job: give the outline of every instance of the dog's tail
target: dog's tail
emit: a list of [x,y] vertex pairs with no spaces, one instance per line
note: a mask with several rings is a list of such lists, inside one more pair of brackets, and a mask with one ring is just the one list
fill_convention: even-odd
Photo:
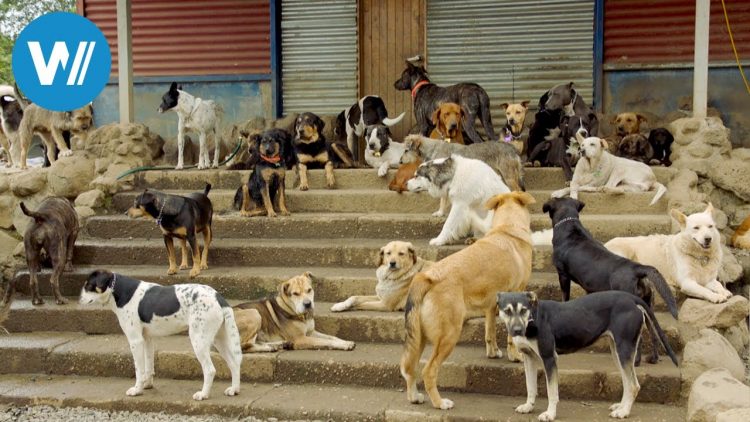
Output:
[[234,359],[238,366],[239,366],[243,358],[241,347],[241,342],[239,336],[239,331],[234,316],[233,308],[217,293],[217,298],[222,306],[223,320],[220,336],[217,336],[217,340],[223,340],[227,353]]
[[420,318],[420,310],[424,297],[427,293],[434,285],[434,280],[425,274],[420,272],[415,275],[410,286],[407,300],[405,308],[405,326],[406,336],[405,347],[415,349],[411,352],[417,352],[423,342],[423,336]]
[[17,83],[14,82],[13,88],[14,92],[14,95],[22,111],[25,111],[26,108],[29,104],[25,98],[21,95],[18,88]]
[[671,347],[669,341],[650,307],[643,301],[640,298],[636,297],[637,301],[639,302],[638,307],[644,315],[647,324],[649,324],[652,329],[656,331],[662,345],[675,366],[679,366],[677,358],[675,353]]
[[383,124],[386,126],[391,127],[401,122],[405,116],[406,112],[402,112],[399,116],[393,119],[386,117],[383,120]]
[[29,210],[25,205],[23,202],[20,202],[20,207],[23,213],[28,216],[35,219],[35,221],[39,222],[43,222],[48,218],[45,214],[34,211]]
[[646,277],[653,284],[657,291],[664,300],[670,313],[676,319],[678,315],[678,309],[675,297],[666,281],[657,269],[651,266],[641,265],[638,268],[638,277],[641,278]]
[[207,183],[204,189],[204,195],[208,195],[212,187],[213,186],[209,183]]
[[15,98],[15,91],[13,87],[6,85],[0,85],[0,97],[9,96],[10,96]]
[[657,186],[657,191],[652,200],[650,204],[650,205],[654,205],[667,191],[667,187],[662,184],[658,182],[655,182],[653,186]]

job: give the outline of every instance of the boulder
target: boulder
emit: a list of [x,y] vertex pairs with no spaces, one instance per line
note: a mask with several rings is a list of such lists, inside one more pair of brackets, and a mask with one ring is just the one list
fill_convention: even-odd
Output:
[[750,161],[750,148],[736,148],[732,150],[731,154],[730,154],[733,159],[735,159],[743,161]]
[[75,203],[76,206],[80,206],[92,208],[101,208],[104,204],[105,194],[101,190],[97,189],[92,189],[81,194],[76,198]]
[[9,189],[10,189],[10,178],[4,175],[0,175],[0,194],[1,194],[5,192]]
[[[27,228],[33,219],[25,215],[17,204],[12,211],[13,217],[13,225],[19,235],[24,235]],[[47,195],[36,195],[32,197],[24,198],[23,201],[27,208],[31,210],[36,210]]]
[[18,244],[23,242],[21,240],[15,237],[9,232],[0,229],[0,262],[5,261],[8,257],[12,257],[16,248],[17,248]]
[[0,196],[0,228],[5,229],[10,229],[13,225],[13,211],[16,206],[16,198],[11,195]]
[[719,414],[730,410],[750,407],[750,388],[734,378],[730,372],[723,368],[715,368],[702,373],[693,384],[689,396],[687,406],[687,421],[692,422],[711,422],[716,421]]
[[40,168],[32,168],[12,176],[10,182],[11,189],[14,194],[19,197],[26,197],[41,191],[47,183],[47,176],[48,170]]
[[723,335],[741,356],[746,354],[750,345],[750,332],[747,324],[743,319],[739,324],[724,331]]
[[726,329],[735,326],[741,321],[745,319],[750,311],[747,299],[739,295],[735,295],[726,302],[715,304],[701,299],[691,298],[687,299],[682,306],[678,316],[678,320],[697,329],[704,328],[709,328]]
[[86,158],[83,155],[77,154],[69,157],[63,157],[54,162],[50,168],[47,179],[50,191],[52,195],[60,196],[72,199],[78,196],[79,194],[88,190],[89,183],[94,179],[94,161]]
[[740,408],[728,410],[720,413],[716,416],[716,422],[745,422],[750,421],[750,407],[746,407],[744,408]]
[[75,206],[74,208],[78,215],[79,222],[82,224],[84,221],[90,217],[94,216],[96,214],[94,210],[92,208],[84,206]]
[[687,342],[683,351],[683,359],[681,365],[681,376],[684,381],[690,382],[707,370],[714,368],[723,368],[727,370],[736,378],[743,379],[745,369],[742,361],[737,352],[727,339],[714,330],[708,328],[700,330],[698,338]]
[[745,161],[737,159],[729,159],[721,161],[721,165],[713,166],[709,171],[709,176],[714,184],[721,188],[732,192],[740,198],[747,202],[750,202],[750,183],[747,182],[750,180],[750,161]]
[[[726,245],[722,245],[723,253],[722,260],[722,264],[719,270],[718,279],[721,282],[726,284],[733,283],[741,279],[743,272],[743,268],[736,257]],[[720,228],[719,224],[717,220],[717,227]]]
[[[160,158],[163,153],[162,149],[164,142],[159,135],[151,132],[147,126],[138,123],[128,124],[121,124],[113,123],[98,128],[90,134],[86,143],[86,152],[96,158],[109,158],[115,163],[125,163],[132,167],[152,165],[156,159]],[[106,164],[97,162],[97,170],[101,170]]]

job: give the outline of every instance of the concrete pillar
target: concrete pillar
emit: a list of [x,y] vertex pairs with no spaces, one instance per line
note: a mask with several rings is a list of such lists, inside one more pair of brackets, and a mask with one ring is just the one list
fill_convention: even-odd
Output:
[[131,0],[117,0],[116,6],[117,16],[118,59],[118,73],[119,105],[120,123],[134,123],[133,87],[132,42]]
[[694,51],[694,73],[693,96],[693,117],[700,118],[705,118],[707,111],[707,89],[708,67],[709,35],[710,0],[696,0],[695,38]]

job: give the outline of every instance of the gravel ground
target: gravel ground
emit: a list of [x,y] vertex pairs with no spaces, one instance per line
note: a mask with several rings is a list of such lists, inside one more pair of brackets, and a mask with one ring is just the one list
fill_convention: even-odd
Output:
[[[253,417],[247,417],[240,419],[232,419],[216,416],[190,416],[161,413],[151,413],[106,411],[82,407],[72,408],[60,408],[43,405],[38,406],[6,406],[0,407],[0,422],[25,422],[64,421],[87,422],[112,421],[119,422],[130,422],[134,421],[143,422],[226,422],[232,421],[251,422],[282,422],[275,418],[265,419],[260,419]],[[308,421],[296,421],[300,422],[310,422]]]

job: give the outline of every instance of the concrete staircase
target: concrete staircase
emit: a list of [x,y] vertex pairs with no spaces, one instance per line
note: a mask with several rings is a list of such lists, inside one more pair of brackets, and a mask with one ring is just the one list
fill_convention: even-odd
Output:
[[[336,171],[338,190],[325,190],[323,172],[311,171],[310,191],[287,190],[291,217],[247,219],[230,210],[234,192],[248,172],[210,171],[152,172],[138,175],[136,191],[114,195],[110,213],[90,218],[77,243],[73,273],[66,273],[60,287],[64,295],[71,297],[71,303],[60,307],[48,300],[43,307],[33,307],[23,293],[28,287],[28,274],[18,273],[19,294],[5,326],[12,334],[0,337],[0,357],[4,363],[0,378],[0,401],[19,403],[48,402],[64,406],[93,406],[107,409],[164,411],[191,414],[251,415],[284,419],[385,420],[414,420],[446,417],[450,420],[534,420],[547,404],[543,386],[536,410],[532,415],[514,415],[513,408],[525,400],[523,365],[484,358],[482,318],[466,322],[460,344],[441,370],[440,383],[445,395],[456,402],[456,408],[448,412],[407,404],[398,368],[404,332],[402,313],[355,312],[330,313],[330,304],[354,294],[372,294],[376,283],[375,272],[379,248],[391,240],[412,240],[422,258],[437,260],[459,249],[462,245],[434,248],[426,243],[439,232],[443,219],[430,217],[438,202],[426,195],[396,194],[370,169]],[[89,271],[102,267],[134,277],[167,284],[188,282],[187,271],[168,277],[166,253],[158,228],[151,221],[127,219],[123,214],[143,187],[172,192],[201,191],[207,181],[214,185],[209,196],[215,205],[214,239],[209,256],[209,268],[194,281],[213,286],[234,303],[273,293],[279,282],[309,269],[316,277],[316,325],[321,331],[358,342],[355,351],[293,351],[244,355],[242,393],[238,398],[222,397],[221,391],[229,376],[220,358],[216,359],[218,375],[211,400],[194,404],[189,396],[200,387],[201,372],[185,335],[157,340],[156,388],[135,399],[124,396],[134,374],[130,352],[112,311],[79,307],[75,300]],[[621,397],[621,380],[605,344],[601,341],[579,354],[560,356],[560,420],[607,420],[608,405]],[[599,194],[581,195],[587,205],[581,218],[598,239],[670,231],[665,199],[649,208],[652,193],[615,196]],[[642,388],[630,419],[647,421],[683,419],[679,371],[665,358],[657,365],[644,364],[637,370]],[[528,169],[527,185],[539,202],[533,206],[532,226],[536,230],[551,226],[540,208],[551,192],[564,184],[559,169]],[[549,247],[536,247],[530,288],[546,299],[560,299]],[[682,344],[676,321],[659,305],[656,313],[674,348],[681,352]],[[49,295],[48,272],[41,277],[42,295]],[[504,343],[504,327],[499,326],[499,339]],[[667,175],[656,168],[661,180]],[[583,294],[576,286],[574,296]]]

